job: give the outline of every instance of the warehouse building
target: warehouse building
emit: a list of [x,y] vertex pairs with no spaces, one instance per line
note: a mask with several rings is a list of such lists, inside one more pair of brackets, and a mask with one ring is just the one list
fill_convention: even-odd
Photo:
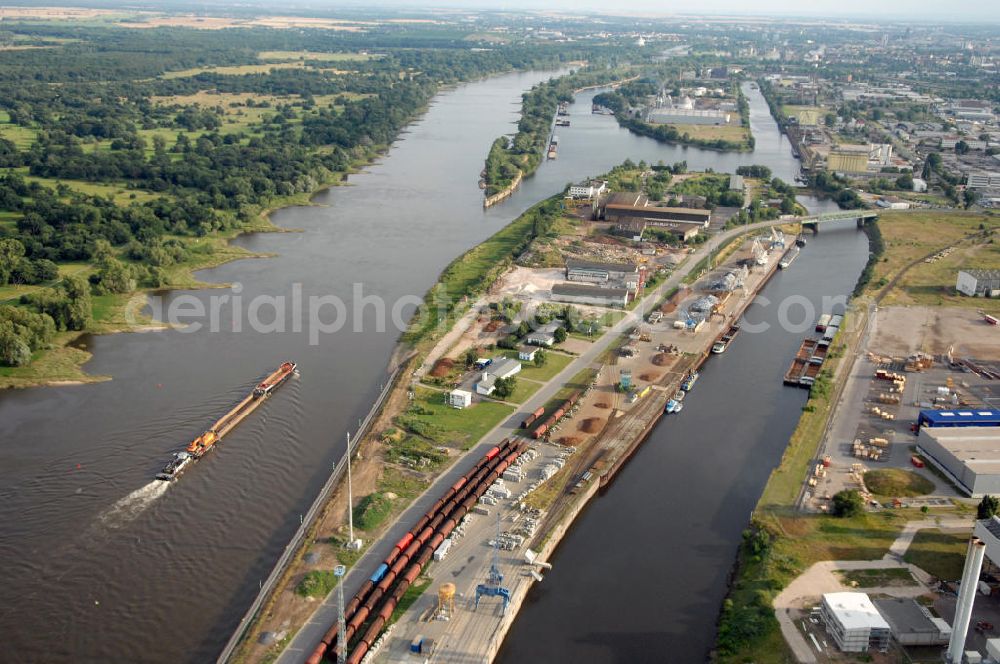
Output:
[[922,426],[919,431],[917,450],[948,477],[962,491],[971,497],[1000,493],[1000,427],[992,426]]
[[932,410],[928,409],[920,411],[918,418],[918,426],[923,427],[1000,427],[1000,410],[988,409],[944,410]]
[[656,124],[714,125],[725,125],[731,123],[731,114],[717,109],[691,109],[679,107],[660,108],[650,111],[648,115],[648,122]]
[[604,288],[597,286],[570,283],[554,284],[551,293],[553,301],[580,304],[586,304],[609,307],[625,307],[628,303],[630,291],[623,288]]
[[822,598],[821,613],[827,631],[836,643],[839,649],[845,652],[868,652],[872,650],[886,652],[890,643],[891,630],[888,624],[865,593],[849,592],[825,593]]
[[888,624],[893,638],[902,646],[929,646],[947,644],[952,632],[951,626],[944,620],[931,614],[929,610],[910,598],[886,598],[872,601],[875,607]]
[[956,287],[958,292],[968,296],[991,297],[1000,296],[1000,270],[968,269],[958,271]]
[[636,290],[640,286],[641,277],[638,265],[631,263],[620,264],[568,259],[566,263],[565,274],[567,281],[582,282],[600,286],[623,287],[629,290]]

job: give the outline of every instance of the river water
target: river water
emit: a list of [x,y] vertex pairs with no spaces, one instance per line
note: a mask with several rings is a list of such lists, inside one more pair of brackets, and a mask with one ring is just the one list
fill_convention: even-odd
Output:
[[[213,297],[239,295],[246,304],[258,296],[337,296],[346,307],[325,309],[325,322],[339,316],[344,328],[311,341],[308,329],[297,333],[289,317],[284,332],[254,331],[232,302],[220,304],[217,330],[191,328],[88,338],[80,342],[95,354],[85,369],[114,379],[94,385],[8,391],[0,396],[0,633],[6,638],[0,661],[205,662],[219,652],[344,448],[344,433],[355,427],[384,380],[399,331],[389,322],[382,328],[375,303],[354,313],[362,298],[376,296],[403,312],[431,286],[445,264],[572,180],[599,173],[626,159],[688,163],[691,169],[733,170],[739,164],[763,163],[789,182],[798,168],[758,93],[750,93],[757,152],[740,156],[664,145],[619,129],[613,118],[589,114],[591,92],[581,94],[572,108],[572,127],[560,129],[560,159],[546,163],[506,203],[483,212],[477,181],[487,147],[496,136],[513,130],[522,91],[551,74],[532,72],[500,76],[443,92],[376,165],[315,198],[321,206],[289,208],[273,214],[277,225],[301,232],[246,235],[236,243],[275,258],[241,261],[200,273],[202,280],[241,287],[166,294],[164,303],[211,306]],[[555,571],[510,637],[508,661],[557,661],[532,657],[541,627],[551,648],[577,647],[589,661],[608,661],[602,642],[644,635],[564,618],[577,607],[618,606],[614,613],[643,623],[650,644],[667,643],[674,624],[686,624],[685,636],[693,645],[701,629],[707,642],[738,533],[760,486],[761,473],[778,458],[803,394],[775,389],[735,358],[778,377],[795,337],[745,334],[720,361],[712,363],[682,417],[656,433],[641,455],[666,455],[630,465],[606,497],[596,503],[558,552]],[[302,372],[172,486],[150,481],[169,455],[205,429],[267,372],[287,358],[298,362]],[[855,262],[864,261],[863,239],[852,232],[822,234],[772,286],[811,293],[825,278],[803,275],[828,268],[846,282]],[[671,591],[656,595],[660,602],[699,578],[696,615],[682,603],[657,605],[655,627],[632,585],[635,569],[656,569]],[[722,407],[738,428],[719,440],[698,438]],[[606,582],[618,588],[611,596],[565,597],[545,594],[594,588]],[[728,392],[712,397],[713,373],[740,363],[719,388]],[[654,535],[644,540],[617,530],[631,523]],[[596,575],[578,576],[591,559],[604,570]],[[684,473],[682,483],[663,482],[665,473]],[[705,541],[690,540],[689,528],[705,530]],[[682,437],[679,431],[703,418],[709,420]],[[753,358],[744,357],[753,344],[762,344]],[[702,474],[713,488],[692,481]]]

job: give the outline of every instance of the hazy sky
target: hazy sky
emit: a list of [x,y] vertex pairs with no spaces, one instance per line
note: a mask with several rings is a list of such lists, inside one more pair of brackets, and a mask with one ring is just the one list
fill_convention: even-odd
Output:
[[902,20],[943,19],[951,21],[987,22],[996,23],[1000,22],[997,0],[958,3],[927,0],[616,0],[611,2],[604,0],[471,0],[374,0],[371,6],[388,5],[415,7],[468,7],[498,9],[522,9],[567,11],[581,10],[617,14],[643,13],[654,14],[713,14],[872,17]]

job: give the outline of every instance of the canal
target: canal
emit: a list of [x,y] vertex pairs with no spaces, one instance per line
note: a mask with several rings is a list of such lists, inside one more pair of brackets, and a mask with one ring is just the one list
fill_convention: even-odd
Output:
[[[277,225],[297,232],[244,235],[237,244],[275,257],[242,261],[198,273],[201,280],[239,287],[168,293],[163,303],[195,302],[209,309],[215,296],[233,298],[221,307],[216,330],[191,328],[86,338],[80,342],[95,355],[85,369],[113,379],[105,383],[9,391],[0,395],[0,570],[0,632],[7,636],[6,659],[17,661],[83,661],[204,662],[219,652],[343,449],[344,433],[354,428],[383,381],[399,332],[390,322],[381,327],[376,303],[354,310],[375,296],[389,305],[421,297],[450,260],[508,223],[531,204],[586,176],[599,174],[625,159],[672,162],[686,160],[690,169],[732,170],[740,164],[763,163],[789,182],[798,168],[758,92],[749,93],[757,152],[729,154],[659,144],[619,129],[613,118],[589,114],[591,92],[581,94],[571,110],[572,127],[560,129],[560,159],[546,163],[505,203],[483,212],[477,180],[487,148],[495,137],[513,130],[522,91],[551,74],[532,71],[501,76],[444,91],[374,166],[316,197],[317,206],[283,209],[272,216]],[[682,550],[718,551],[695,566],[706,575],[702,613],[683,618],[708,630],[714,618],[709,577],[725,574],[735,548],[730,536],[742,526],[756,489],[753,464],[772,465],[786,439],[776,422],[790,426],[800,393],[779,393],[767,421],[744,400],[766,394],[765,380],[753,383],[759,394],[711,397],[711,374],[677,426],[699,421],[698,400],[739,425],[740,444],[687,437],[682,445],[674,423],[643,448],[669,455],[655,461],[688,479],[676,485],[687,501],[705,494],[731,497],[725,529],[710,500],[698,509],[665,509],[665,475],[657,475],[651,489],[635,474],[654,467],[633,462],[608,495],[596,504],[560,550],[556,574],[543,590],[591,588],[568,561],[589,559],[597,529],[605,578],[622,580],[616,595],[600,600],[621,607],[635,605],[632,571],[651,565],[665,573],[681,569]],[[166,460],[241,398],[259,378],[286,358],[298,362],[302,372],[173,486],[150,481]],[[308,321],[298,333],[289,315],[285,331],[253,331],[232,295],[247,303],[259,296],[294,298],[297,289],[305,298],[335,296],[347,305],[344,327],[311,343]],[[553,623],[552,644],[600,638],[584,620],[569,635],[563,602],[577,598],[537,596],[510,641],[514,654],[531,626]],[[737,349],[765,342],[756,364],[777,372],[787,350],[774,335],[743,336],[728,356],[708,369],[736,364]],[[659,547],[639,548],[640,541],[602,529],[598,509],[614,510],[620,527],[648,516],[655,504],[657,522],[645,523]],[[811,244],[788,273],[774,283],[797,287],[795,277],[811,271],[840,234],[830,233]],[[715,539],[695,545],[680,535],[691,518],[699,518]],[[692,483],[699,472],[714,480],[714,490]],[[587,607],[600,603],[588,594]]]

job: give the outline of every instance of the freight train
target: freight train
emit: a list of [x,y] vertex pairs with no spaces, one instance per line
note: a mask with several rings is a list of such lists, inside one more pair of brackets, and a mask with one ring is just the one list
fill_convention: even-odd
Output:
[[[541,438],[574,406],[583,394],[583,390],[577,390],[571,394],[569,398],[562,404],[548,417],[534,428],[531,432],[531,437],[537,440]],[[545,410],[540,409],[535,413],[539,415]],[[537,420],[537,418],[533,418],[528,424]]]
[[[507,439],[493,448],[469,471],[453,484],[397,543],[383,561],[344,608],[345,624],[345,637],[348,647],[356,635],[362,634],[345,660],[350,664],[357,664],[371,648],[382,631],[405,592],[420,574],[434,552],[492,484],[518,457],[526,448],[526,442]],[[319,664],[325,655],[335,659],[344,645],[338,642],[338,626],[335,622],[328,630],[307,661],[308,664]]]

